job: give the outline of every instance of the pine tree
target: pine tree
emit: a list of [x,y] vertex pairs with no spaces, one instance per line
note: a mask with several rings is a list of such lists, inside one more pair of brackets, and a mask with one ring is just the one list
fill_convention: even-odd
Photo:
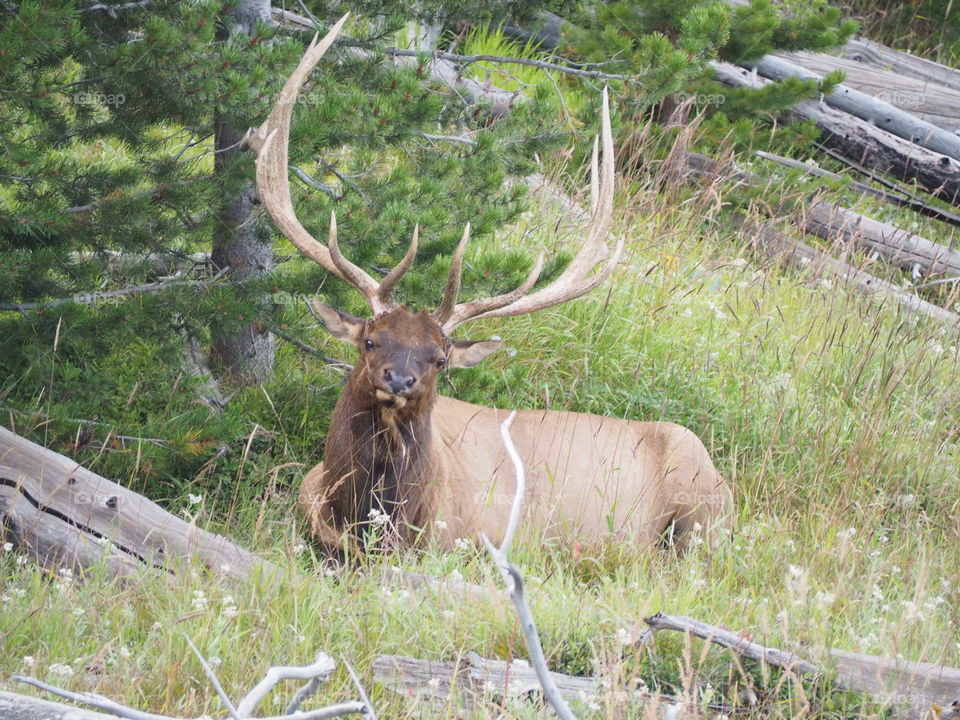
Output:
[[[219,419],[195,401],[183,367],[184,337],[202,341],[281,328],[303,310],[295,299],[320,289],[348,307],[358,300],[317,267],[297,257],[271,271],[272,256],[295,254],[288,244],[275,244],[252,204],[253,154],[234,151],[232,139],[263,120],[313,33],[280,29],[260,13],[247,16],[251,3],[213,1],[112,3],[27,0],[0,4],[0,135],[0,277],[1,395],[7,408],[123,426],[142,425],[142,435],[165,437],[186,454],[238,432],[236,415]],[[385,267],[399,260],[416,222],[422,226],[421,272],[405,284],[406,300],[421,306],[434,305],[446,260],[467,221],[481,238],[522,210],[523,189],[505,183],[508,174],[529,169],[532,156],[557,136],[538,96],[502,121],[475,133],[473,145],[424,138],[478,129],[484,116],[430,76],[424,59],[402,68],[378,49],[394,44],[407,23],[482,23],[506,16],[506,6],[437,2],[416,4],[371,2],[352,5],[355,19],[348,27],[353,45],[339,44],[317,71],[300,99],[291,138],[291,182],[302,222],[321,237],[335,208],[346,254],[364,267]],[[264,253],[229,279],[187,275],[166,283],[161,292],[140,292],[87,302],[89,293],[153,283],[183,267],[186,257],[214,246],[213,263],[237,265],[223,248],[246,228]],[[490,260],[481,282],[498,285],[520,279],[530,259],[512,256]],[[305,6],[328,23],[339,13],[318,2]],[[179,462],[150,447],[156,462]],[[107,251],[118,253],[123,262],[104,263]],[[63,438],[75,436],[77,427],[62,424]],[[176,430],[164,425],[175,415]]]

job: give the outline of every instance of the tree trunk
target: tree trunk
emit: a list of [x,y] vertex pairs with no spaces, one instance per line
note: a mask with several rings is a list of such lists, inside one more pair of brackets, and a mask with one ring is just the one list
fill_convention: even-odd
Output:
[[[216,269],[228,268],[232,277],[238,280],[246,280],[268,273],[273,267],[272,237],[268,229],[254,215],[256,196],[253,183],[248,183],[236,196],[225,198],[217,213],[218,222],[214,231],[211,259]],[[239,327],[211,326],[211,352],[214,370],[221,377],[237,387],[261,383],[268,378],[273,368],[275,352],[274,339],[268,330],[255,321]],[[215,174],[221,176],[241,151],[240,144],[248,128],[234,128],[218,111],[215,116]],[[221,30],[222,34],[251,33],[257,20],[269,23],[271,19],[270,3],[263,0],[241,0],[232,13],[233,27]]]
[[940,85],[960,91],[960,70],[884,46],[864,38],[857,38],[849,41],[842,51],[844,57],[872,67],[890,70],[899,74]]

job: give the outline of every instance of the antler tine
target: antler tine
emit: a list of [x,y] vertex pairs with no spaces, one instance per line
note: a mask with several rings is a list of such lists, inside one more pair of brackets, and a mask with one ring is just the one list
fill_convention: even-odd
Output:
[[[601,143],[603,151],[602,163],[598,169],[596,141],[591,164],[591,203],[592,221],[585,242],[569,265],[553,283],[529,295],[529,287],[520,292],[527,284],[510,293],[491,299],[474,301],[457,305],[443,328],[448,333],[464,322],[481,317],[501,317],[525,314],[561,303],[585,294],[598,286],[608,278],[621,257],[624,246],[624,237],[618,237],[613,250],[600,268],[590,274],[608,250],[605,242],[612,220],[614,189],[614,150],[610,120],[608,90],[603,90]],[[505,298],[509,298],[508,302],[500,302]]]
[[410,268],[412,265],[418,249],[419,225],[417,224],[414,229],[413,235],[408,249],[404,257],[399,264],[392,269],[383,279],[380,283],[378,293],[378,297],[381,303],[387,307],[391,307],[396,304],[393,298],[393,292],[399,281]]
[[506,307],[524,297],[533,287],[542,271],[545,260],[545,254],[541,250],[527,277],[522,284],[512,291],[490,298],[483,298],[456,305],[447,320],[441,322],[444,332],[449,335],[454,329],[468,320],[490,313],[492,317],[494,311]]
[[462,264],[465,250],[470,238],[470,224],[467,223],[460,241],[451,260],[447,283],[440,306],[433,314],[436,319],[442,326],[449,320],[455,308],[462,277]]
[[[355,287],[367,299],[375,313],[385,309],[378,297],[378,283],[368,274],[345,259],[337,249],[332,250],[317,241],[302,225],[294,212],[289,188],[288,153],[290,123],[297,96],[310,73],[335,40],[349,16],[347,12],[320,41],[316,35],[300,62],[285,84],[271,112],[263,124],[246,139],[246,146],[257,153],[256,168],[257,184],[261,202],[270,214],[279,229],[304,255]],[[332,218],[330,230],[333,248],[336,248],[336,223]]]

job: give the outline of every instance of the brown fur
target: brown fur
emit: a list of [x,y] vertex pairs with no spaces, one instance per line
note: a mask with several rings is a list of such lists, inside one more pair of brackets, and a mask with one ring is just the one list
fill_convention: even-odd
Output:
[[[405,544],[433,534],[448,548],[459,538],[476,539],[481,531],[497,542],[502,534],[515,487],[514,472],[500,438],[500,425],[509,412],[470,404],[437,394],[437,359],[444,356],[452,367],[480,361],[474,355],[464,360],[462,352],[486,355],[497,346],[479,348],[445,338],[435,320],[425,313],[415,314],[401,308],[367,322],[316,305],[334,334],[359,346],[361,355],[334,410],[324,462],[304,476],[300,504],[320,542],[333,552],[342,544],[345,532],[354,535],[366,525],[371,508],[388,514],[394,537]],[[632,421],[563,411],[520,411],[510,431],[527,470],[524,527],[541,538],[562,538],[590,544],[613,539],[651,546],[672,527],[681,543],[698,522],[704,535],[728,525],[732,494],[697,436],[673,423]],[[397,398],[384,389],[384,371],[409,373],[417,381],[406,398]]]

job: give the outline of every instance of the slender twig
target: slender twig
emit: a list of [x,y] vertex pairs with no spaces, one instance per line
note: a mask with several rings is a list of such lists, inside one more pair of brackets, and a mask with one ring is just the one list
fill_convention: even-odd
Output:
[[242,720],[237,709],[229,697],[226,693],[213,670],[188,636],[183,634],[189,646],[198,659],[204,671],[230,715],[235,720]]
[[[438,50],[428,52],[389,47],[377,49],[379,52],[396,57],[414,57],[431,56],[436,59],[468,64],[479,62],[485,62],[521,65],[559,72],[564,74],[601,79],[625,81],[633,80],[635,76],[622,74],[615,74],[594,70],[586,70],[552,62],[525,58],[482,54],[470,55],[465,55]],[[365,48],[369,46],[369,42],[355,40],[347,38],[342,38],[337,42],[343,46]]]
[[353,370],[354,366],[345,362],[329,356],[306,343],[276,328],[270,328],[270,332],[283,340],[292,344],[302,350],[323,360],[325,364],[348,372]]
[[361,697],[361,700],[367,705],[367,714],[371,720],[378,720],[375,710],[362,684],[358,675],[352,666],[346,659],[341,659]]
[[414,132],[412,135],[433,141],[442,142],[450,142],[464,144],[471,146],[476,146],[477,142],[468,138],[460,136],[451,136],[437,135],[420,132]]
[[40,689],[61,697],[111,713],[119,717],[129,720],[172,720],[169,717],[140,711],[122,705],[102,696],[91,693],[77,693],[52,686],[34,678],[14,675],[11,679]]
[[[201,280],[172,280],[127,287],[115,290],[78,293],[69,298],[59,298],[47,301],[43,301],[19,303],[0,303],[0,311],[10,311],[23,312],[36,309],[54,307],[66,304],[76,304],[91,305],[100,301],[114,299],[133,295],[157,292],[161,292],[174,287],[205,287],[222,281],[227,269],[225,268],[215,276]],[[234,283],[241,283],[245,280],[239,279]]]
[[495,547],[486,535],[482,533],[481,538],[499,570],[508,589],[524,634],[531,664],[534,668],[543,690],[546,700],[562,720],[576,720],[575,716],[554,682],[546,662],[539,636],[533,617],[525,598],[522,574],[517,567],[510,563],[507,553],[519,522],[525,486],[525,474],[521,458],[517,452],[508,429],[517,414],[514,410],[501,426],[501,435],[506,449],[514,464],[516,475],[516,491],[503,541],[500,548]]
[[291,165],[290,167],[299,179],[307,186],[322,192],[332,198],[336,199],[339,195],[332,186],[322,183],[309,175],[297,166]]

